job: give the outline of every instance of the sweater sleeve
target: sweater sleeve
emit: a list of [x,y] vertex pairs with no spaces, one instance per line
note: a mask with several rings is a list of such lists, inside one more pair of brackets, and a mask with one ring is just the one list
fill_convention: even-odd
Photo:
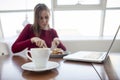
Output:
[[[66,48],[62,42],[60,40],[60,44],[56,47],[63,49],[65,52],[66,50]],[[59,39],[59,37],[55,29],[52,29],[53,33],[53,38],[58,37]]]
[[30,24],[26,25],[26,26],[22,31],[16,41],[13,43],[12,48],[12,52],[15,53],[19,52],[23,50],[32,44],[30,38],[29,39],[31,25]]

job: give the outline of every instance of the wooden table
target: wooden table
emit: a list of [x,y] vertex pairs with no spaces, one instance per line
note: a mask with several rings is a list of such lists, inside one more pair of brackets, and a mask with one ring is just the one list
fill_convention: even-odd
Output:
[[105,63],[101,64],[93,64],[93,65],[95,69],[98,73],[99,77],[100,75],[101,80],[120,80],[120,53],[111,53]]
[[[9,56],[0,56],[0,80],[101,80],[101,79],[97,73],[96,72],[94,68],[91,63],[75,62],[70,61],[66,61],[61,58],[50,58],[50,61],[54,61],[59,63],[61,65],[58,68],[47,71],[41,72],[37,72],[27,71],[22,69],[21,66],[22,65],[25,63],[30,62],[26,57],[19,55],[13,55]],[[95,66],[97,66],[96,64]]]

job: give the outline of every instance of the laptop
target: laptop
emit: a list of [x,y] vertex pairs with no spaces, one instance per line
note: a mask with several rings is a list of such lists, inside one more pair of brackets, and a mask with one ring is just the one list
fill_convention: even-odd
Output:
[[120,28],[120,26],[119,26],[113,39],[110,45],[110,47],[109,47],[107,52],[103,52],[91,51],[79,51],[72,54],[70,54],[66,56],[63,57],[63,59],[67,60],[78,61],[91,62],[100,63],[104,62],[107,58],[109,53],[110,53],[111,47],[112,47],[118,33]]

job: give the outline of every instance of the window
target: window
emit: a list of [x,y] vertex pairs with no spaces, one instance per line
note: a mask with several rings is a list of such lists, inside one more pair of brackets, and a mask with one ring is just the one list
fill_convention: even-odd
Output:
[[[17,34],[18,33],[20,33],[18,32],[24,28],[24,26],[22,24],[25,19],[25,14],[27,13],[23,12],[13,12],[9,13],[2,13],[0,14],[1,16],[1,21],[3,29],[4,36],[7,37],[13,36]],[[33,23],[33,12],[28,12],[28,21],[31,23]]]
[[[2,26],[3,31],[4,35],[4,37],[10,37],[16,35],[24,28],[23,23],[25,19],[27,13],[28,18],[28,20],[32,25],[33,23],[33,16],[34,16],[33,12],[33,8],[34,8],[36,4],[41,3],[45,3],[51,10],[51,0],[4,0],[4,2],[3,0],[1,4],[0,2],[0,15]],[[50,18],[50,22],[51,24],[51,20]]]
[[58,0],[57,3],[59,5],[74,5],[78,4],[85,5],[93,5],[100,4],[100,0]]
[[22,24],[25,19],[27,13],[28,19],[28,20],[32,25],[33,21],[33,9],[37,3],[44,3],[49,7],[51,11],[50,26],[55,28],[57,31],[60,37],[64,35],[66,39],[66,36],[72,36],[87,37],[112,36],[113,36],[118,26],[119,25],[120,25],[120,4],[120,0],[29,0],[31,1],[27,0],[3,0],[1,4],[0,2],[0,15],[2,26],[3,32],[5,37],[10,37],[16,35],[19,31],[20,30],[24,28]]
[[53,7],[55,11],[54,14],[55,18],[54,16],[54,23],[55,21],[54,25],[56,29],[60,35],[61,36],[84,36],[82,37],[87,36],[98,36],[96,37],[100,36],[101,30],[100,31],[101,25],[102,24],[104,24],[100,21],[103,19],[102,15],[104,10],[106,6],[106,0],[64,0],[66,1],[61,0],[58,0],[54,1],[54,7]]
[[120,9],[120,0],[107,0],[107,8],[111,8],[109,7],[114,8],[119,7]]
[[26,10],[26,8],[29,9],[33,9],[37,3],[43,3],[47,4],[48,7],[51,8],[51,0],[5,0],[1,2],[0,5],[0,7],[1,5],[0,10],[6,10],[4,11],[9,10]]
[[117,29],[120,24],[120,9],[115,9],[117,10],[106,10],[106,15],[105,19],[106,17],[105,21],[104,32],[104,36],[113,36],[115,33]]
[[[106,12],[105,21],[104,32],[104,36],[113,36],[115,33],[117,29],[120,24],[120,0],[107,0],[107,5]],[[120,33],[119,34],[120,36]]]
[[54,15],[55,17],[55,21],[54,19],[55,24],[55,28],[61,37],[62,36],[99,36],[100,31],[99,27],[100,28],[101,12],[100,10],[90,10],[84,11],[86,10],[82,10],[80,11],[55,11]]
[[107,0],[63,0],[65,1],[61,0],[56,0],[54,1],[53,2],[54,10],[91,10],[95,9],[93,10],[103,9],[105,7],[106,1]]

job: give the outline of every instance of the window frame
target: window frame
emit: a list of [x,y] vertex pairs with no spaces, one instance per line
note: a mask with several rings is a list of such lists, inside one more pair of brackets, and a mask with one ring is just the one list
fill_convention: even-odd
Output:
[[100,4],[92,5],[84,5],[80,4],[74,5],[58,5],[57,2],[59,0],[54,0],[53,3],[53,9],[56,10],[101,10],[105,8],[106,6],[106,1],[108,0],[100,0]]
[[[59,0],[53,0],[55,1],[52,0],[51,4],[52,3],[51,7],[52,5],[51,9],[52,7],[52,12],[53,10],[52,15],[54,16],[54,11],[55,11],[59,10],[57,11],[62,10],[64,11],[65,10],[102,10],[101,17],[101,23],[100,28],[99,37],[103,37],[104,30],[105,16],[106,12],[106,8],[107,0],[100,0],[100,4],[94,5],[58,5],[57,2]],[[54,26],[54,17],[53,17],[52,21],[53,21],[52,25]]]
[[[100,32],[98,33],[100,33],[98,37],[104,37],[103,33],[104,35],[104,31],[105,25],[104,27],[106,15],[106,10],[120,10],[120,7],[109,7],[105,6],[107,5],[107,0],[100,0],[100,4],[96,5],[58,5],[57,2],[59,0],[51,0],[51,10],[52,20],[52,24],[51,24],[54,29],[54,11],[58,11],[56,10],[60,11],[59,10],[65,11],[64,10],[68,11],[66,10],[102,10],[101,19]],[[19,12],[30,12],[34,10],[32,9],[26,9],[28,10],[24,9],[22,10],[0,10],[0,13],[4,13]]]

